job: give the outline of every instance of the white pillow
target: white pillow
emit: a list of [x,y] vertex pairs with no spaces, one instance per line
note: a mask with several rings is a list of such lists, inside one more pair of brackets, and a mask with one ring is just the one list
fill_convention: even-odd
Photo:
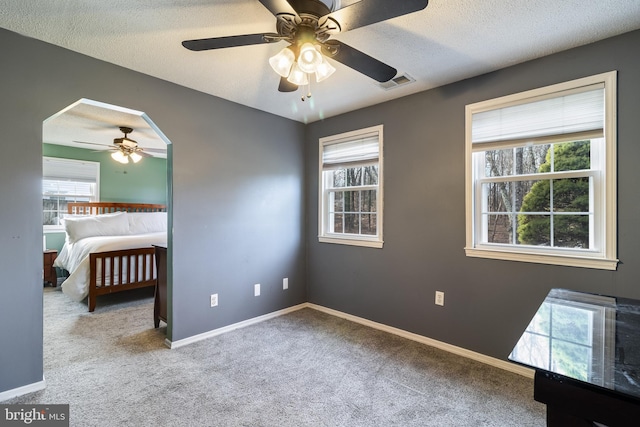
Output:
[[64,218],[64,225],[69,243],[74,243],[83,238],[96,236],[124,235],[129,234],[129,224],[126,212],[116,212],[116,213],[77,217],[71,216]]
[[167,212],[128,212],[129,230],[130,234],[142,234],[158,232],[162,232],[167,230]]

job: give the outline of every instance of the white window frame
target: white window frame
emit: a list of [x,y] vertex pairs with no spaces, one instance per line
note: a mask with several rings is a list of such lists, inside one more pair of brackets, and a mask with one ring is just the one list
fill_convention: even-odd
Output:
[[[100,162],[51,157],[43,156],[43,164],[48,161],[56,163],[56,168],[49,174],[52,176],[44,176],[47,173],[43,171],[43,181],[47,179],[55,181],[88,182],[92,182],[95,187],[95,191],[90,201],[100,201]],[[43,225],[43,232],[59,232],[64,231],[64,225]],[[91,168],[95,168],[95,176],[89,175],[87,168],[82,166],[91,164]],[[43,202],[45,196],[43,187]]]
[[[605,73],[502,97],[490,100],[467,105],[465,111],[465,157],[466,233],[465,252],[467,256],[494,259],[612,270],[617,269],[617,234],[616,145],[616,70]],[[474,114],[520,104],[524,104],[546,98],[558,97],[559,93],[595,85],[604,86],[604,126],[603,130],[604,146],[599,160],[600,168],[591,173],[595,190],[592,198],[594,223],[592,230],[596,244],[588,250],[573,250],[565,248],[556,248],[520,245],[494,244],[483,242],[480,216],[482,204],[478,183],[477,168],[473,161],[472,122]],[[560,137],[546,138],[551,142],[562,142]]]
[[[318,220],[318,242],[378,248],[383,248],[383,141],[383,124],[367,128],[326,137],[319,138],[319,178],[318,183],[319,187]],[[339,233],[332,233],[328,231],[329,223],[329,193],[323,173],[323,154],[325,146],[342,142],[347,142],[351,140],[357,140],[373,134],[377,135],[378,143],[378,185],[372,186],[349,187],[364,190],[376,189],[376,227],[377,235],[373,236],[359,234]]]

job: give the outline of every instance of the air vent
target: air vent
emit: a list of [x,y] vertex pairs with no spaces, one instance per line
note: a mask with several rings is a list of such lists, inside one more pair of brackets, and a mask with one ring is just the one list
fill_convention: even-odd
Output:
[[412,77],[405,73],[401,75],[397,76],[390,80],[379,84],[380,87],[386,90],[388,90],[409,84],[415,81]]

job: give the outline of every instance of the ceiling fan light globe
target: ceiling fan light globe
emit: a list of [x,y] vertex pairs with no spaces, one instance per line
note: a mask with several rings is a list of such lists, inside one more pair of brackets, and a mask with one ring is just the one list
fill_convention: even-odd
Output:
[[297,62],[300,69],[306,73],[315,73],[318,66],[322,63],[323,59],[322,55],[316,48],[312,43],[307,42],[307,43],[302,44]]
[[134,163],[138,163],[142,158],[143,157],[134,152],[133,152],[129,154],[129,156]]
[[336,70],[324,57],[322,63],[318,66],[315,73],[317,83],[318,82],[320,82],[326,79],[333,74]]
[[290,73],[292,65],[295,61],[295,56],[293,52],[290,48],[286,47],[277,54],[273,56],[269,59],[269,63],[275,72],[283,77],[287,77]]
[[290,82],[298,86],[303,86],[308,84],[308,79],[307,75],[299,66],[295,62],[287,79]]
[[116,151],[111,154],[111,156],[112,158],[117,161],[124,164],[128,163],[128,158],[120,151]]

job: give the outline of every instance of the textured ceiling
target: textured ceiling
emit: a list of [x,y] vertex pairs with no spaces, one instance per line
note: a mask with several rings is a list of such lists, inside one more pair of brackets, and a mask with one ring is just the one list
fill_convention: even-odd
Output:
[[[399,74],[408,73],[416,82],[389,90],[382,89],[377,82],[338,63],[336,73],[325,81],[311,86],[312,98],[301,102],[302,91],[284,94],[277,91],[279,78],[268,65],[268,58],[286,46],[285,42],[199,52],[192,52],[180,46],[182,40],[275,31],[275,17],[257,0],[59,0],[46,2],[39,0],[1,0],[0,27],[238,103],[305,123],[314,121],[456,81],[640,28],[640,0],[431,0],[427,8],[415,13],[339,34],[333,37],[398,69]],[[339,4],[344,8],[355,0],[342,0]]]
[[140,148],[148,154],[154,157],[166,158],[166,138],[147,115],[143,112],[86,99],[81,99],[44,121],[43,126],[43,141],[50,144],[63,145],[99,151],[113,149],[114,138],[120,138],[124,136],[119,128],[123,126],[134,130],[127,137],[135,140]]

